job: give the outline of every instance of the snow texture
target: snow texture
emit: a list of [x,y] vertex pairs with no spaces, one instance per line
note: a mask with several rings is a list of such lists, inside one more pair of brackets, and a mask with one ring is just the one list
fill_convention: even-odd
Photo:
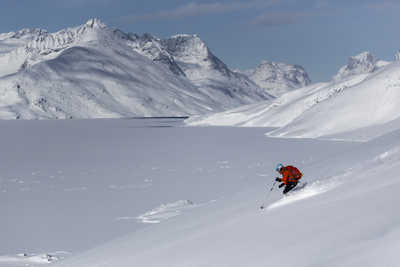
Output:
[[25,266],[42,265],[56,262],[57,261],[64,258],[62,255],[67,253],[63,252],[57,252],[53,254],[30,254],[24,253],[18,254],[14,256],[0,255],[0,265],[19,266]]
[[266,208],[268,209],[272,209],[284,206],[293,203],[297,202],[304,199],[310,198],[317,195],[324,193],[336,187],[337,183],[333,182],[333,181],[329,183],[316,181],[310,185],[308,185],[303,188],[298,190],[294,190],[290,192],[285,196],[281,199],[271,204]]
[[135,218],[143,223],[159,223],[164,220],[180,215],[183,210],[188,209],[195,207],[192,201],[188,200],[179,200],[181,201],[172,202],[174,203],[163,204],[158,207],[151,210],[143,214],[138,216],[139,217]]

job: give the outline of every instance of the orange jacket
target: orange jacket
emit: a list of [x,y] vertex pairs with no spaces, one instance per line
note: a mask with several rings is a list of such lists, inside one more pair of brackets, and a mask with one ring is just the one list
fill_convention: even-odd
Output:
[[296,182],[301,179],[302,175],[302,174],[296,167],[292,166],[284,166],[280,171],[281,176],[282,174],[282,182],[285,184]]

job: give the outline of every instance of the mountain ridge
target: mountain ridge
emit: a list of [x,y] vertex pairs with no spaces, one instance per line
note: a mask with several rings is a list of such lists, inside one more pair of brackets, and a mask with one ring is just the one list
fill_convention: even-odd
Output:
[[[3,35],[0,44],[0,90],[4,92],[0,100],[1,118],[22,118],[26,119],[41,118],[79,118],[141,116],[183,116],[213,112],[273,98],[245,76],[233,72],[213,54],[206,44],[196,35],[178,35],[165,39],[155,38],[149,34],[137,35],[110,28],[97,19],[90,19],[86,24],[50,33],[45,30],[22,30],[16,39],[14,34]],[[14,40],[19,40],[10,49],[6,49]],[[92,72],[92,76],[85,75]]]
[[214,125],[256,127],[276,127],[274,131],[269,132],[268,136],[277,137],[300,138],[322,138],[339,139],[354,138],[359,141],[366,141],[398,128],[399,112],[398,78],[400,71],[400,61],[387,62],[376,59],[372,54],[366,52],[350,58],[349,63],[340,69],[336,78],[328,82],[312,84],[302,88],[287,93],[269,102],[261,102],[218,113],[191,118],[186,121],[188,125]]

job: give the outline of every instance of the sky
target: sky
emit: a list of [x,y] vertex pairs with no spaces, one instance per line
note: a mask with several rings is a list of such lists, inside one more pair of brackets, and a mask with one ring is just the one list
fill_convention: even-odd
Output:
[[198,34],[202,40],[206,42],[211,51],[231,68],[236,69],[254,68],[263,60],[299,64],[305,68],[313,82],[329,81],[339,68],[347,63],[348,58],[367,50],[384,60],[394,60],[394,55],[400,47],[400,36],[397,29],[400,24],[400,1],[396,0],[235,0],[195,0],[191,1],[173,0],[67,0],[2,0],[0,12],[0,33],[14,31],[24,28],[42,28],[52,32],[68,27],[81,25],[91,18],[98,18],[111,27],[138,34],[149,33],[157,37],[163,38],[179,33]]

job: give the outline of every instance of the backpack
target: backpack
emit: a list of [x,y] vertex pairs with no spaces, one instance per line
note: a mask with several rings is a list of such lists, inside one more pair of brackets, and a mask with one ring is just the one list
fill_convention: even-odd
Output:
[[303,175],[296,167],[292,166],[287,166],[285,167],[292,175],[292,177],[291,178],[295,181],[293,182],[298,182],[301,178]]

